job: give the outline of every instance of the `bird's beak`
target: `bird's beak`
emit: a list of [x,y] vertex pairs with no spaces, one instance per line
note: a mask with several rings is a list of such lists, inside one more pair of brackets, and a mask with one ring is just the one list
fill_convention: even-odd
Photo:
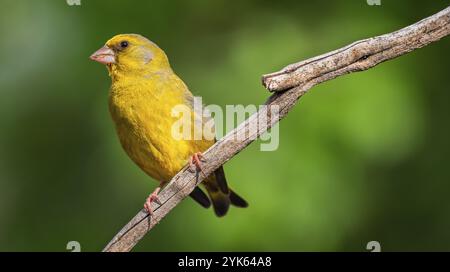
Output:
[[114,64],[116,61],[115,54],[113,50],[106,46],[104,46],[91,55],[90,58],[91,60],[96,61],[100,63],[108,65],[109,64]]

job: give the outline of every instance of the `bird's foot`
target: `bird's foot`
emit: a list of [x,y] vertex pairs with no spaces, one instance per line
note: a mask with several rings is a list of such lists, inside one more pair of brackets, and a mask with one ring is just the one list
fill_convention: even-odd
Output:
[[198,153],[194,153],[192,157],[190,158],[189,169],[190,172],[194,173],[196,169],[199,170],[206,178],[206,174],[203,171],[202,166],[202,162],[206,162],[201,152],[196,152]]
[[144,208],[149,214],[151,217],[153,214],[153,212],[151,208],[151,203],[154,202],[160,205],[162,205],[162,204],[158,196],[159,190],[160,192],[160,187],[158,187],[149,195],[144,204]]

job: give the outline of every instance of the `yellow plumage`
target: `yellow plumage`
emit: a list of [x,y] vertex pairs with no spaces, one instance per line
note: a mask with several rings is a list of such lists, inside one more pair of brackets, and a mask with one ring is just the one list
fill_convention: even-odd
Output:
[[[156,45],[142,36],[134,34],[125,34],[116,36],[107,42],[101,52],[91,58],[100,62],[107,64],[112,83],[109,98],[109,108],[122,146],[130,158],[147,174],[160,182],[163,187],[180,169],[186,165],[193,154],[204,151],[212,145],[214,141],[204,139],[200,140],[177,139],[172,136],[172,125],[179,119],[172,116],[172,109],[178,105],[185,105],[191,109],[192,119],[197,120],[205,118],[194,112],[192,102],[194,97],[182,80],[172,71],[165,53]],[[212,201],[217,215],[221,216],[225,214],[230,203],[243,207],[247,206],[246,202],[230,190],[228,190],[222,167],[214,174],[207,178],[204,183]],[[207,199],[197,188],[192,196],[204,206],[208,207]]]

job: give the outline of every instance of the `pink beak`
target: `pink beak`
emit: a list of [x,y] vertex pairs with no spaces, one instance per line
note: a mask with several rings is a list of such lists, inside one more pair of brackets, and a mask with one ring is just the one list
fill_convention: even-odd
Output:
[[91,60],[96,61],[103,64],[113,64],[116,62],[115,58],[115,54],[113,50],[106,46],[104,46],[91,55],[90,58]]

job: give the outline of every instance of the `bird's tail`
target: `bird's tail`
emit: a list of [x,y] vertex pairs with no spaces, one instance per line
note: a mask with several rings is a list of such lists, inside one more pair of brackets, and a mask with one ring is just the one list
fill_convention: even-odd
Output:
[[228,187],[225,177],[224,172],[221,166],[215,173],[206,180],[204,184],[207,190],[214,208],[215,214],[219,217],[224,216],[227,212],[229,208],[230,204],[234,206],[243,208],[248,206],[248,203],[241,197]]

